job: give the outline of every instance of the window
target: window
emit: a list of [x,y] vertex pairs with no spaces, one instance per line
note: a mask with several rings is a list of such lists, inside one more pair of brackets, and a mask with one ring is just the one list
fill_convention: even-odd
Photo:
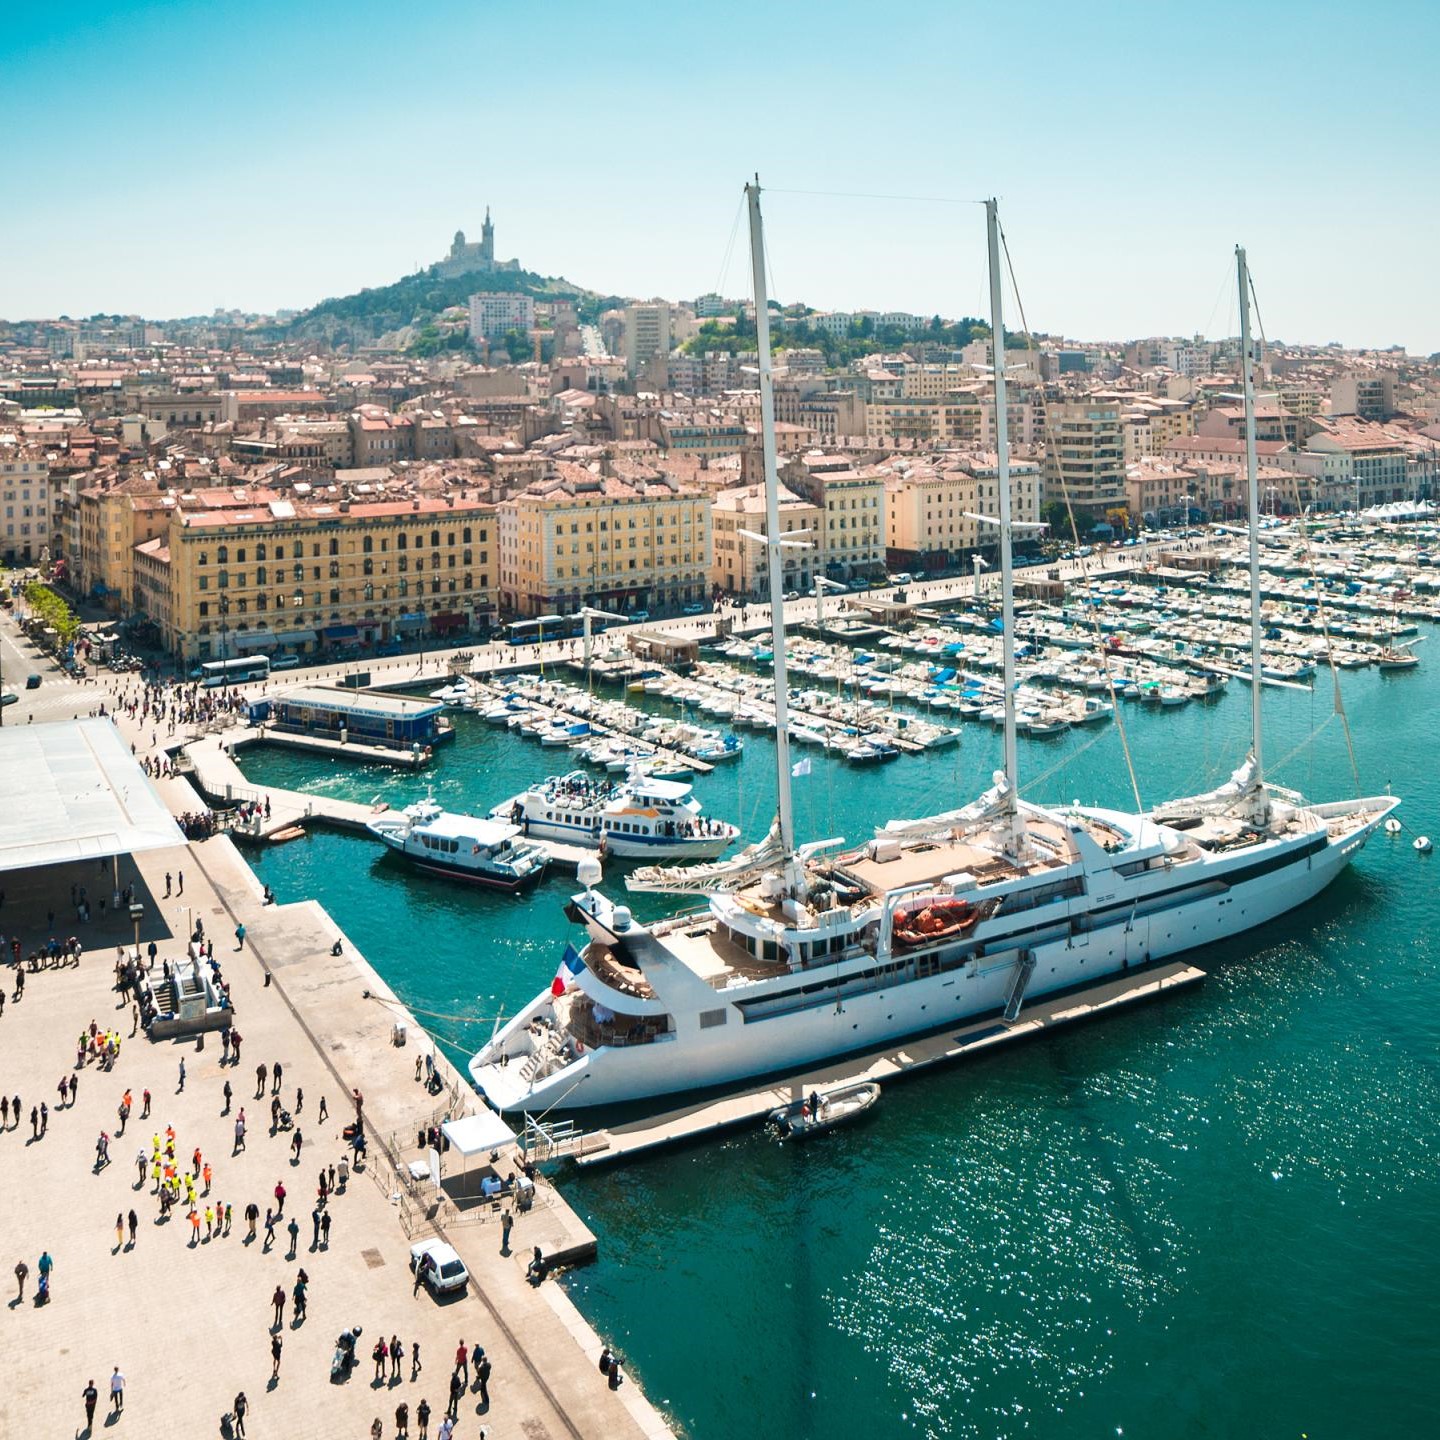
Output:
[[330,538],[328,552],[330,556],[335,556],[339,554],[339,543],[338,538]]
[[397,537],[397,549],[404,552],[408,546],[408,538],[406,534],[402,533]]
[[267,566],[259,565],[256,571],[255,582],[257,586],[263,586],[267,584],[268,578]]
[[206,565],[208,562],[208,557],[206,552],[200,552],[198,559],[198,564],[202,566]]
[[263,542],[256,545],[256,557],[257,561],[264,561],[267,557],[267,547]]
[[456,545],[456,537],[455,532],[452,531],[447,533],[447,546],[452,547]]
[[339,588],[332,588],[329,592],[330,602],[333,605],[338,605],[340,602],[341,593]]
[[304,565],[298,562],[293,565],[293,575],[294,581],[298,584],[303,582],[304,576]]
[[227,563],[228,559],[228,547],[221,545],[217,551],[217,562],[222,565]]
[[363,553],[368,554],[372,553],[373,549],[373,538],[367,535],[363,538],[362,547]]
[[277,544],[276,547],[275,557],[277,561],[285,559],[284,544]]
[[373,574],[373,559],[366,557],[363,561],[363,574],[368,575]]
[[201,601],[199,605],[199,614],[202,618],[208,616],[208,602]]
[[208,576],[200,575],[198,581],[198,587],[201,591],[208,589]]
[[468,545],[471,543],[472,533],[470,527],[464,527],[462,534],[463,544]]
[[331,560],[329,563],[329,578],[334,579],[339,578],[340,574],[340,566],[338,560]]

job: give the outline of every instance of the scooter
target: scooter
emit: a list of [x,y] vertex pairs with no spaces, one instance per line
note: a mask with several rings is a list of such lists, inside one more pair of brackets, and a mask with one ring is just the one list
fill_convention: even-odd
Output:
[[362,1332],[361,1327],[356,1326],[342,1332],[338,1337],[335,1353],[332,1359],[331,1376],[332,1383],[346,1381],[356,1362],[358,1339]]

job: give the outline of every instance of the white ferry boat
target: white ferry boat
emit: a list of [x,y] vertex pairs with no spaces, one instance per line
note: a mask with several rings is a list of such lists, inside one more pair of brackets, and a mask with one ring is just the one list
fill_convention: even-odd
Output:
[[518,892],[540,881],[550,858],[541,847],[523,841],[519,827],[465,815],[445,812],[431,799],[412,804],[401,811],[380,814],[367,821],[367,829],[390,848],[406,858],[418,868],[505,892]]
[[[630,876],[630,886],[707,897],[701,907],[648,926],[591,886],[572,899],[566,913],[590,937],[581,954],[470,1061],[470,1076],[500,1110],[588,1109],[782,1074],[989,1014],[1000,1026],[1018,1020],[1026,1003],[1245,933],[1310,901],[1334,879],[1399,802],[1389,795],[1315,804],[1264,779],[1255,448],[1246,447],[1251,518],[1251,753],[1229,781],[1214,790],[1133,813],[1095,806],[1043,806],[1020,797],[1018,779],[1013,590],[1004,359],[995,364],[1000,552],[1003,603],[1005,767],[974,803],[920,820],[889,823],[866,845],[831,855],[838,841],[796,847],[790,794],[780,546],[775,464],[773,394],[757,187],[749,187],[767,498],[775,666],[778,815],[769,838],[731,862]],[[1255,433],[1247,279],[1243,251],[1237,252],[1247,431]],[[987,206],[993,334],[1002,335],[998,226],[993,200]]]
[[723,853],[738,836],[737,826],[705,817],[688,784],[636,775],[622,781],[599,781],[580,770],[547,779],[491,809],[491,818],[519,827],[525,835],[595,848],[618,858],[645,858],[657,861],[714,859]]

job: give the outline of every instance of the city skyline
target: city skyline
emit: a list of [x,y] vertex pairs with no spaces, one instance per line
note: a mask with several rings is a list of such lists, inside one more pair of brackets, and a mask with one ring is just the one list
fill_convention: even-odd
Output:
[[[293,13],[261,0],[246,23],[275,47],[234,47],[228,14],[189,4],[163,11],[106,4],[18,17],[0,41],[9,84],[13,186],[31,199],[0,222],[11,264],[0,278],[0,314],[8,319],[129,312],[159,318],[229,309],[270,313],[385,284],[441,258],[456,228],[476,236],[487,204],[496,218],[498,254],[603,293],[685,299],[707,291],[749,293],[740,186],[760,171],[775,294],[820,308],[987,314],[979,198],[998,192],[1026,314],[1036,330],[1101,341],[1153,334],[1233,335],[1232,245],[1247,244],[1266,332],[1288,342],[1440,351],[1440,304],[1426,280],[1440,234],[1440,201],[1429,184],[1421,67],[1440,31],[1434,11],[1397,4],[1375,6],[1365,23],[1376,35],[1406,30],[1401,54],[1357,43],[1353,13],[1335,5],[1211,8],[1198,32],[1192,16],[1118,4],[1097,15],[1044,6],[1043,23],[975,8],[915,3],[878,31],[857,6],[797,7],[778,16],[742,2],[719,17],[683,12],[614,20],[565,4],[551,8],[562,49],[542,48],[521,6],[438,4],[393,34],[374,5]],[[90,157],[67,182],[63,207],[44,184],[65,150]],[[132,137],[110,161],[94,145],[100,133]],[[325,57],[295,86],[293,57]],[[555,65],[569,53],[585,56],[584,75]]]

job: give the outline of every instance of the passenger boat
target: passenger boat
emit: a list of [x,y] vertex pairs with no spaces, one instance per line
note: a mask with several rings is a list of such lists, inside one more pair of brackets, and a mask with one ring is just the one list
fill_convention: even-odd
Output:
[[861,1116],[873,1106],[880,1096],[880,1085],[875,1082],[862,1082],[815,1092],[772,1111],[767,1122],[779,1130],[784,1138],[800,1140],[827,1131]]
[[[839,841],[797,844],[793,812],[782,586],[784,555],[779,513],[768,311],[758,186],[748,186],[758,350],[774,662],[777,815],[767,838],[728,861],[666,870],[647,867],[627,877],[628,888],[689,895],[693,902],[667,919],[646,923],[590,885],[570,900],[565,914],[590,936],[582,954],[470,1060],[469,1074],[493,1106],[506,1112],[591,1109],[779,1076],[989,1015],[1002,1025],[1018,1021],[1025,1004],[1242,935],[1309,902],[1336,878],[1400,801],[1387,794],[1317,804],[1268,780],[1264,773],[1258,516],[1249,286],[1243,249],[1237,255],[1250,529],[1251,749],[1226,784],[1137,811],[1091,805],[1038,804],[1020,793],[1012,542],[1011,499],[1003,348],[994,365],[998,515],[984,520],[998,529],[1002,605],[1004,764],[979,796],[920,819],[889,821],[870,842],[843,850]],[[994,200],[986,204],[991,283],[991,334],[1004,336],[998,220]],[[927,935],[911,912],[918,900],[943,920]]]
[[397,811],[374,816],[365,823],[369,832],[420,869],[514,894],[540,881],[550,860],[544,849],[520,839],[519,827],[445,811],[429,798]]
[[491,809],[491,818],[517,826],[527,835],[600,849],[615,857],[660,860],[712,859],[722,854],[738,836],[738,828],[726,822],[704,818],[688,784],[635,774],[623,781],[598,781],[581,770],[566,774],[550,777]]

